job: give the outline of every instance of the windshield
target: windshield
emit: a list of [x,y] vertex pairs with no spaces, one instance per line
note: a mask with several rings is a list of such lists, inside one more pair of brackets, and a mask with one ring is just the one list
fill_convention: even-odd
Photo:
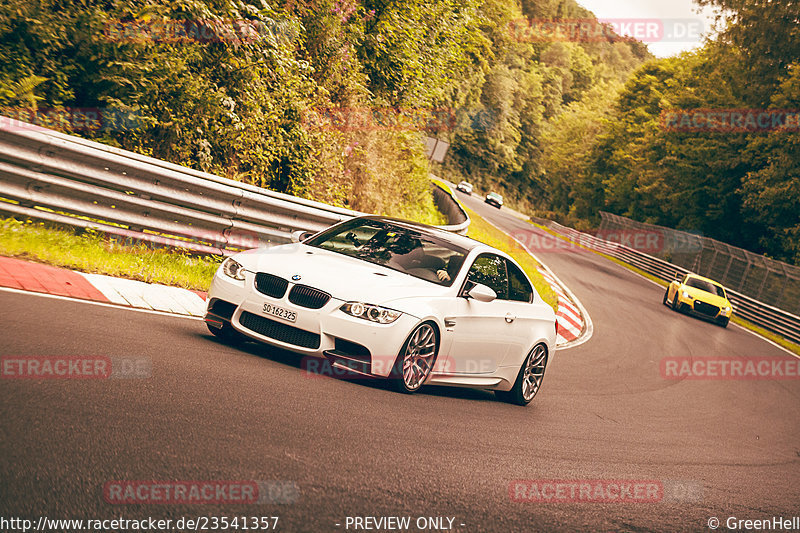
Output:
[[689,277],[684,285],[691,287],[699,289],[721,297],[726,298],[723,288],[707,281],[696,278]]
[[355,219],[331,228],[304,242],[307,245],[335,252],[376,264],[443,286],[451,286],[464,261],[467,252],[446,240],[406,227],[378,220]]

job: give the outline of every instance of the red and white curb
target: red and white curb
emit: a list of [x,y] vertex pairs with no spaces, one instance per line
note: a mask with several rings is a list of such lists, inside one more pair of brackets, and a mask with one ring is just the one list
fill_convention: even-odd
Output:
[[[96,274],[84,273],[7,257],[0,257],[0,287],[130,307],[134,308],[194,317],[203,317],[206,309],[206,293],[174,287]],[[539,270],[558,296],[558,309],[556,315],[558,326],[557,346],[560,350],[584,343],[592,334],[591,321],[579,302],[569,290],[539,259],[533,256],[542,266]]]
[[584,321],[578,308],[571,300],[559,283],[549,271],[539,268],[540,273],[558,296],[558,309],[556,313],[556,318],[558,325],[557,347],[562,348],[569,343],[579,339],[584,328]]
[[188,316],[201,317],[206,313],[205,293],[191,290],[102,275],[84,273],[12,258],[0,257],[0,287],[91,301]]

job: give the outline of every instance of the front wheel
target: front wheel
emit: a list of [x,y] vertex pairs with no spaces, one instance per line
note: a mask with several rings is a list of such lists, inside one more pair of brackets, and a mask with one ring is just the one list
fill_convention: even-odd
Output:
[[424,383],[432,372],[438,350],[438,334],[432,324],[426,322],[416,327],[409,336],[403,346],[397,358],[392,374],[392,382],[395,389],[399,392],[410,394],[416,392]]
[[671,304],[671,307],[674,311],[681,312],[681,311],[678,292],[676,291]]
[[547,348],[542,344],[538,344],[531,351],[521,367],[515,383],[510,391],[495,391],[496,396],[500,399],[507,402],[522,406],[529,404],[534,398],[541,386],[548,359]]
[[729,323],[729,317],[722,317],[718,320],[717,324],[722,327],[726,329]]

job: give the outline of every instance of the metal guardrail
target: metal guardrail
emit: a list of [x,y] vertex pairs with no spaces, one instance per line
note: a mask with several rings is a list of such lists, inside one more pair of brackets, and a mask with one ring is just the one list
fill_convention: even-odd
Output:
[[643,223],[621,216],[600,211],[602,219],[599,229],[601,236],[616,232],[623,235],[652,234],[661,238],[663,246],[653,250],[637,248],[656,257],[718,281],[733,290],[774,307],[796,314],[800,314],[800,267],[770,258],[703,236],[662,226]]
[[468,215],[460,203],[454,197],[452,190],[442,188],[435,183],[432,183],[432,189],[434,202],[438,210],[444,214],[448,219],[450,225],[444,226],[438,226],[443,229],[460,234],[466,234],[471,221]]
[[[562,235],[578,245],[604,253],[636,267],[664,281],[672,281],[677,273],[683,275],[691,271],[629,247],[569,228],[555,222],[541,219],[534,219],[553,231]],[[794,342],[800,343],[800,317],[786,311],[771,306],[733,290],[727,290],[735,314],[765,329],[778,334]]]
[[[275,192],[44,128],[11,120],[1,120],[0,128],[0,212],[84,228],[90,228],[130,240],[184,248],[199,252],[227,255],[238,250],[289,242],[293,231],[318,231],[333,224],[363,213]],[[459,220],[443,229],[464,233],[469,222]]]

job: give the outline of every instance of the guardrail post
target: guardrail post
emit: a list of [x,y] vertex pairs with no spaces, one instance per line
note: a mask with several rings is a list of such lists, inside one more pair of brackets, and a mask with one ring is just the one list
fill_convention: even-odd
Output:
[[761,298],[762,293],[768,279],[770,271],[769,266],[765,258],[763,261],[764,263],[765,273],[761,284],[758,292],[756,298],[760,300]]
[[742,291],[748,275],[752,265],[752,261],[749,256],[748,258],[747,256],[747,265],[743,274],[740,279],[740,283],[738,284],[738,288],[737,290],[741,292]]
[[783,283],[779,294],[776,300],[776,306],[780,306],[784,293],[789,282],[789,274],[787,270],[785,265],[781,264],[781,267],[783,271],[784,279],[784,283]]

